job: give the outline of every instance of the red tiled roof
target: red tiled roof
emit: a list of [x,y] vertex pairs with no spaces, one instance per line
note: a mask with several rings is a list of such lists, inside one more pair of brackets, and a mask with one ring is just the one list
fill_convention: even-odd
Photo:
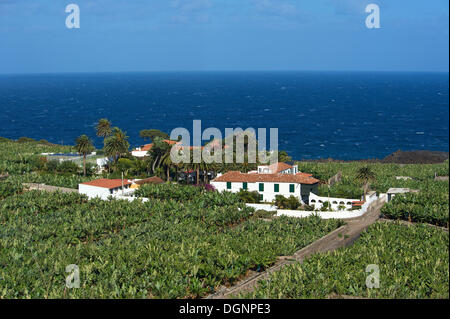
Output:
[[244,174],[240,172],[236,171],[230,171],[221,176],[214,179],[213,182],[248,182],[252,183],[261,182],[268,182],[291,183],[310,184],[310,185],[318,183],[320,180],[313,178],[311,174],[299,173],[295,174]]
[[289,169],[290,169],[294,166],[292,166],[286,163],[282,162],[276,162],[278,163],[271,164],[269,167],[269,168],[274,174]]
[[[96,180],[90,181],[82,183],[81,184],[87,185],[104,188],[110,189],[117,188],[122,186],[122,180],[120,179],[98,179]],[[133,184],[131,182],[131,181],[125,179],[123,182],[124,186]]]
[[135,183],[139,185],[148,184],[160,184],[165,182],[160,178],[156,176],[154,176],[149,178],[148,178],[137,181]]
[[[141,151],[148,151],[153,147],[153,143],[151,143],[149,144],[144,145],[141,147]],[[165,140],[163,141],[169,144],[169,145],[173,145],[179,143],[176,141],[169,140]]]

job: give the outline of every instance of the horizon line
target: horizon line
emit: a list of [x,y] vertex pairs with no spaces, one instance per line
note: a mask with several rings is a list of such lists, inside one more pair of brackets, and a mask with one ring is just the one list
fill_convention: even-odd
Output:
[[331,70],[309,69],[292,69],[294,70],[274,69],[248,70],[243,69],[229,70],[196,70],[164,70],[126,71],[67,71],[45,72],[14,72],[0,73],[0,76],[13,75],[46,75],[91,74],[126,73],[302,73],[300,72],[309,73],[421,73],[444,74],[449,74],[448,70],[443,71],[425,70],[351,70]]

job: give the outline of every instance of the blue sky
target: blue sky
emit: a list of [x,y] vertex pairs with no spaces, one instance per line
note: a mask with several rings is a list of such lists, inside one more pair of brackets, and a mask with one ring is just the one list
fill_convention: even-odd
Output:
[[[0,0],[0,73],[95,72],[122,71],[252,70],[393,71],[448,71],[449,47],[448,0],[380,0],[376,1],[356,0],[66,0]],[[79,4],[81,12],[81,29],[67,29],[65,25],[65,6],[71,3]],[[381,10],[381,29],[367,29],[365,8],[368,3],[377,3]]]

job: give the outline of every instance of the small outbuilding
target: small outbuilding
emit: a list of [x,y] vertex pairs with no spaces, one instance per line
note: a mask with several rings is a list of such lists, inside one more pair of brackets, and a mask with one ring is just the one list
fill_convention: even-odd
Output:
[[412,192],[416,193],[420,191],[416,190],[415,190],[407,188],[389,188],[387,192],[387,202],[391,201],[393,197],[394,197],[399,194],[402,194]]
[[92,181],[86,182],[79,184],[79,193],[87,195],[89,198],[93,198],[97,197],[105,199],[112,195],[116,194],[124,190],[129,189],[132,184],[132,182],[128,180],[114,179],[98,179]]

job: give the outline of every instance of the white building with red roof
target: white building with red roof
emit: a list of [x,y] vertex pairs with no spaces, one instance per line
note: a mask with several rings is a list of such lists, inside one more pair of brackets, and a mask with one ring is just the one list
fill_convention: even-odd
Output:
[[[153,146],[153,143],[149,143],[151,144],[146,144],[136,148],[137,149],[133,149],[131,153],[132,153],[133,156],[142,158],[143,157],[148,156],[148,151],[150,151]],[[176,141],[169,140],[165,140],[163,141],[170,145],[178,144],[178,142]]]
[[258,170],[247,173],[247,174],[236,171],[230,171],[215,178],[211,183],[218,191],[222,191],[239,192],[241,189],[249,191],[257,191],[260,195],[260,199],[265,202],[273,202],[276,195],[281,195],[285,197],[293,196],[305,203],[309,203],[309,195],[311,192],[317,194],[319,181],[310,174],[298,172],[298,167],[290,165],[286,163],[277,163],[266,166],[258,166]]
[[128,180],[124,179],[123,181],[120,179],[98,179],[96,180],[90,181],[79,184],[79,193],[87,195],[89,198],[93,198],[98,197],[102,199],[106,199],[110,196],[117,194],[119,194],[123,191],[128,190],[132,184],[132,182]]

